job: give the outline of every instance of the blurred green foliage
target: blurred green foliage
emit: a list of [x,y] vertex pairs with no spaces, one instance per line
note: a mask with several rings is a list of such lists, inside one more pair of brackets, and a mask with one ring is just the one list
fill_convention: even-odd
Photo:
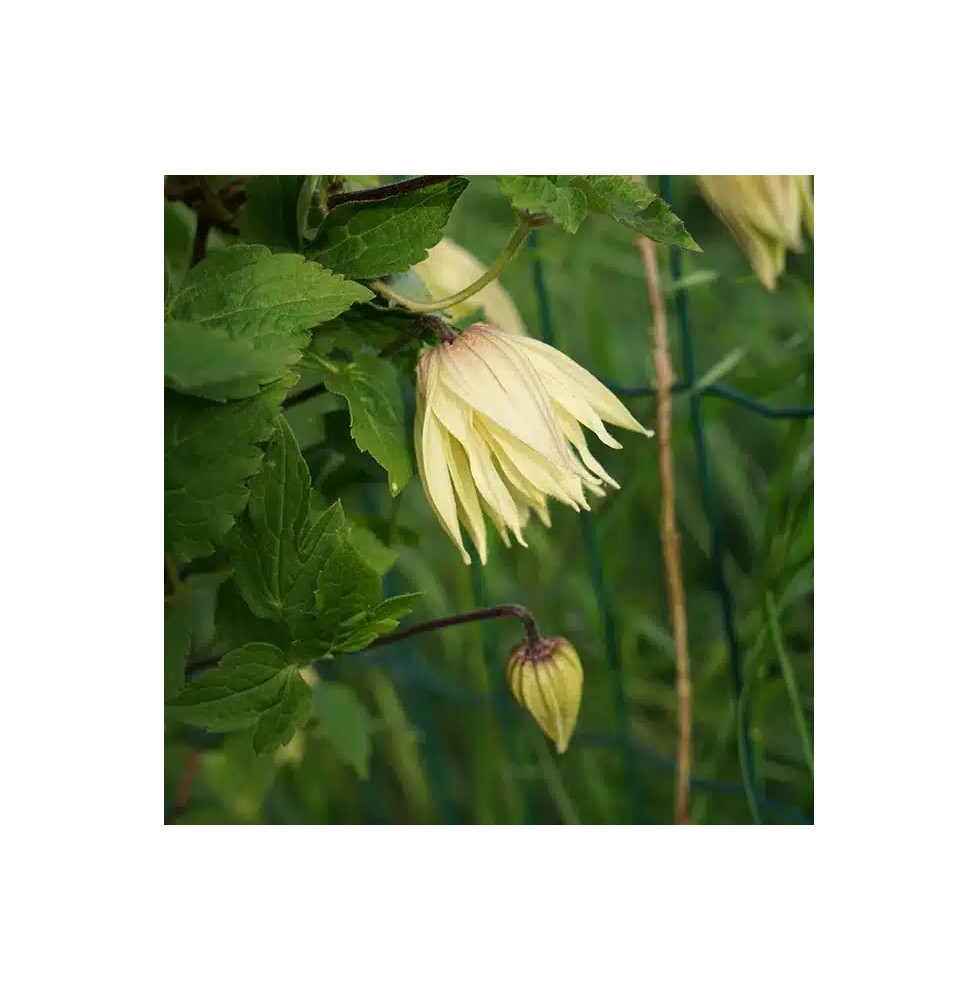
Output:
[[[545,633],[566,636],[578,650],[586,673],[579,727],[566,754],[559,756],[505,689],[504,668],[509,648],[522,638],[518,624],[504,620],[449,629],[374,652],[356,653],[319,665],[322,680],[350,685],[365,706],[371,747],[366,778],[362,778],[363,747],[340,746],[318,731],[309,729],[273,758],[256,759],[246,737],[205,738],[188,806],[179,823],[671,823],[676,735],[673,652],[660,547],[657,442],[621,432],[622,451],[601,450],[600,460],[623,488],[596,502],[590,515],[552,504],[553,529],[531,522],[527,548],[507,548],[494,536],[486,569],[465,568],[426,504],[416,475],[393,501],[382,473],[346,485],[312,469],[315,482],[398,553],[388,580],[423,595],[407,624],[489,603],[518,602],[530,607]],[[808,728],[812,726],[814,615],[814,488],[813,421],[769,419],[723,398],[702,397],[705,432],[747,685],[761,818],[768,823],[812,821],[813,787],[782,666],[788,661]],[[674,209],[704,252],[682,254],[698,371],[772,404],[811,404],[813,397],[813,252],[792,256],[775,292],[763,291],[730,235],[702,201],[692,177],[674,178]],[[534,336],[542,333],[531,265],[538,253],[549,289],[557,347],[618,388],[651,385],[650,316],[641,264],[629,232],[611,220],[592,214],[573,236],[552,225],[508,266],[502,278]],[[737,738],[738,712],[710,552],[710,536],[690,429],[688,394],[675,395],[673,444],[694,685],[693,822],[751,823]],[[514,211],[491,178],[474,178],[455,208],[447,234],[488,264],[514,229]],[[616,731],[616,689],[583,520],[590,517],[621,658],[628,728],[624,745]],[[301,446],[322,435],[323,413],[344,408],[340,397],[325,395],[287,411]],[[187,764],[193,732],[166,744],[166,803],[172,803]],[[682,377],[673,282],[668,279],[667,252],[660,248],[674,365]],[[637,396],[625,402],[645,426],[655,427],[655,397]],[[207,592],[194,597],[200,629],[206,633],[214,599]],[[769,593],[779,630],[780,653],[766,608]]]

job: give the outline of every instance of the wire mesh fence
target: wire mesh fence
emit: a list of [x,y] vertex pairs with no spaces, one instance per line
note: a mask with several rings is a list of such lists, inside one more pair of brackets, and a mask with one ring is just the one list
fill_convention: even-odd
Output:
[[[563,786],[548,749],[536,751],[523,730],[524,721],[505,686],[500,650],[485,625],[479,625],[485,684],[481,688],[465,684],[432,664],[411,643],[363,655],[360,666],[379,668],[396,688],[417,753],[413,778],[406,763],[397,778],[403,784],[416,780],[421,808],[412,818],[444,823],[465,822],[472,818],[460,806],[466,780],[455,764],[451,734],[434,720],[439,706],[494,719],[505,773],[502,808],[510,822],[578,821],[573,799]],[[729,547],[715,492],[713,460],[705,431],[704,408],[712,398],[718,406],[736,406],[761,420],[803,422],[813,420],[813,407],[805,404],[774,405],[728,384],[699,376],[689,296],[683,281],[683,257],[673,248],[669,254],[678,340],[678,380],[671,390],[688,404],[688,425],[697,472],[700,504],[708,526],[713,598],[719,608],[741,774],[739,782],[693,772],[691,787],[704,795],[745,799],[754,822],[812,823],[812,818],[797,807],[767,796],[758,778],[751,737],[751,694],[735,600],[728,578]],[[630,724],[631,707],[625,677],[619,617],[598,528],[600,513],[580,516],[580,530],[598,614],[603,663],[589,663],[589,670],[610,683],[612,725],[606,729],[583,729],[575,735],[573,746],[613,754],[620,770],[620,788],[628,810],[615,816],[616,821],[640,823],[663,820],[652,815],[642,786],[648,774],[672,774],[676,768],[672,757],[633,735]],[[527,243],[541,339],[558,347],[546,264],[534,232]],[[399,821],[384,793],[385,776],[375,768],[365,786],[366,809],[373,823]],[[470,581],[472,606],[484,605],[504,595],[488,594],[485,572],[474,563]],[[606,383],[621,397],[654,397],[655,389],[648,385],[631,386]],[[535,789],[540,781],[548,782],[558,809],[542,808]],[[404,588],[405,580],[393,569],[386,580],[391,592]],[[663,177],[662,192],[667,201],[673,200],[671,178]],[[662,573],[655,557],[647,563],[648,574]],[[271,821],[277,819],[275,798],[266,804]],[[324,664],[325,677],[334,668]]]

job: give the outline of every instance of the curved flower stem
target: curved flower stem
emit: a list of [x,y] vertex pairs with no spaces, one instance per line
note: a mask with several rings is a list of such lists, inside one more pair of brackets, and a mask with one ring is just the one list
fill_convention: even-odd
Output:
[[534,617],[524,606],[512,604],[504,604],[436,619],[381,637],[365,648],[369,650],[443,628],[483,620],[504,617],[512,617],[520,620],[526,632],[528,644],[532,647],[542,642]]
[[549,219],[533,216],[523,215],[519,225],[497,259],[480,278],[462,290],[446,298],[430,302],[420,302],[403,296],[381,281],[370,282],[370,287],[386,297],[412,312],[434,312],[446,309],[461,302],[475,294],[497,277],[518,251],[531,230],[547,223]]
[[[532,649],[543,641],[533,616],[523,605],[503,604],[432,620],[380,637],[360,651],[366,651],[414,637],[429,632],[456,625],[497,618],[510,617],[520,620],[525,630],[528,644]],[[187,677],[218,663],[222,657],[216,655],[188,664]]]

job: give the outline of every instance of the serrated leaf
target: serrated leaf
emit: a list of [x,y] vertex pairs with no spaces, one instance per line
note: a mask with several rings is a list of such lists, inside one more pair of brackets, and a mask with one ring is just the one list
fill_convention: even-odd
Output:
[[288,654],[294,662],[361,648],[391,627],[392,610],[401,607],[380,601],[380,576],[363,557],[351,539],[339,501],[325,511],[311,512],[309,472],[290,427],[280,418],[267,451],[264,468],[251,482],[251,499],[232,536],[230,544],[235,584],[251,611],[258,617],[285,624],[293,638]]
[[333,319],[354,303],[368,301],[374,294],[359,284],[348,280],[297,254],[274,254],[265,246],[236,245],[211,255],[193,269],[168,306],[168,319],[191,321],[226,329],[237,335],[266,335],[310,328],[317,323]]
[[382,309],[370,304],[357,304],[335,319],[316,327],[309,350],[323,357],[336,347],[355,353],[363,343],[382,349],[409,333],[418,329],[418,317],[395,309]]
[[424,595],[420,592],[415,592],[393,596],[386,599],[375,609],[379,615],[385,618],[401,619],[406,615],[412,613],[417,600]]
[[283,649],[287,648],[291,640],[291,633],[284,623],[255,615],[241,596],[232,577],[222,583],[218,591],[215,612],[215,628],[218,636],[223,643],[232,648],[255,642],[263,642],[278,646]]
[[574,233],[587,215],[588,203],[585,193],[571,183],[572,178],[566,177],[519,175],[510,175],[498,177],[501,190],[516,209],[550,216],[567,231]]
[[371,278],[402,271],[425,257],[427,250],[440,240],[454,205],[468,183],[464,178],[454,178],[431,186],[376,202],[344,204],[329,213],[319,237],[308,251],[314,260],[351,278]]
[[245,242],[292,250],[300,250],[301,246],[298,222],[298,205],[304,179],[303,175],[253,175],[248,178],[246,185],[247,200],[240,214],[241,235]]
[[366,779],[372,738],[373,722],[369,713],[349,687],[340,683],[321,682],[312,689],[312,703],[318,722],[316,731],[327,739],[341,757],[352,766],[361,779]]
[[164,602],[164,698],[173,697],[184,685],[186,665],[190,650],[193,621],[193,609],[185,597],[173,597]]
[[697,251],[701,249],[688,233],[683,223],[671,210],[668,204],[641,183],[620,175],[587,175],[573,178],[572,183],[584,193],[590,210],[608,216],[636,232],[657,242]]
[[251,482],[251,499],[231,541],[236,586],[252,611],[259,616],[292,624],[316,613],[315,591],[320,570],[346,526],[339,503],[313,517],[309,517],[310,475],[292,431],[284,419],[280,418],[275,427],[261,473]]
[[391,494],[395,495],[404,487],[411,475],[411,464],[404,437],[405,416],[396,370],[390,362],[373,355],[358,355],[351,363],[338,362],[334,371],[323,371],[324,383],[329,390],[343,396],[349,404],[351,417],[351,434],[360,449],[372,455],[388,472]]
[[205,671],[192,679],[183,690],[167,703],[173,718],[179,721],[204,727],[211,731],[220,732],[243,728],[258,722],[263,713],[275,707],[281,699],[288,676],[289,665],[281,649],[267,643],[250,643],[227,654],[214,669]]
[[288,668],[286,681],[281,691],[279,700],[261,715],[253,737],[253,746],[256,754],[260,756],[267,754],[290,741],[298,728],[304,724],[311,713],[312,706],[311,691],[308,685],[300,675],[295,666]]
[[257,445],[271,435],[287,386],[283,379],[246,400],[222,404],[183,395],[168,389],[164,391],[165,450],[164,455],[164,540],[166,550],[182,560],[210,554],[232,526],[235,518],[245,507],[248,497],[247,480],[261,468],[262,454]]
[[412,593],[388,598],[374,609],[375,620],[370,624],[373,634],[365,645],[368,645],[376,639],[396,629],[402,618],[413,612],[415,602],[423,595],[419,593]]
[[363,648],[371,639],[358,645],[357,638],[365,629],[369,631],[374,618],[374,610],[380,602],[380,577],[364,559],[347,536],[340,536],[321,569],[316,588],[316,604],[315,639],[321,646],[323,654]]
[[283,377],[289,367],[298,361],[310,338],[309,332],[299,329],[237,335],[224,328],[185,321],[167,321],[164,330],[164,372],[166,385],[177,390],[217,401],[240,398],[255,394],[265,385]]

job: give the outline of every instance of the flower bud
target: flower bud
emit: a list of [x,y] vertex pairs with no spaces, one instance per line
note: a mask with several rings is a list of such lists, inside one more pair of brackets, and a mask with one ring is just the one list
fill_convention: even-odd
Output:
[[727,226],[746,254],[763,287],[772,290],[784,268],[786,250],[803,251],[802,228],[803,221],[812,235],[814,223],[812,177],[807,175],[721,175],[699,177],[700,188],[713,210]]
[[572,645],[563,637],[541,639],[533,644],[528,642],[518,645],[511,651],[507,666],[507,680],[517,702],[528,710],[545,734],[553,740],[560,754],[566,750],[577,720],[582,694],[583,672],[580,660]]

